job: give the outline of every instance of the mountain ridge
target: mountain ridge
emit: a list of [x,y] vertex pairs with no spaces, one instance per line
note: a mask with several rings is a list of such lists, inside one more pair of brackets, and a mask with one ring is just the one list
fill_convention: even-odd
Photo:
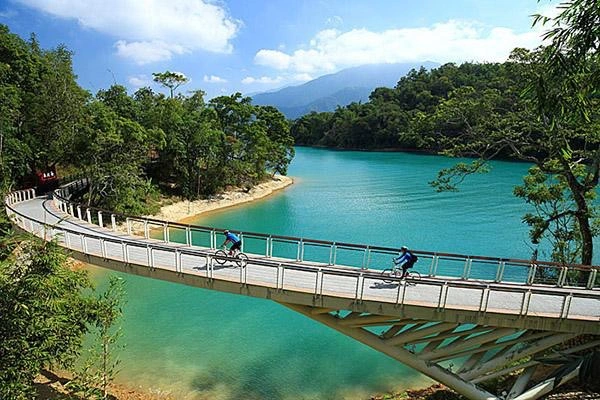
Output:
[[366,102],[371,92],[378,87],[394,87],[398,81],[412,69],[418,69],[422,66],[427,69],[435,68],[441,64],[431,61],[426,61],[417,63],[371,64],[345,69],[333,74],[325,75],[297,86],[290,86],[277,90],[255,94],[251,96],[254,104],[276,106],[287,118],[294,119],[312,111],[320,112],[333,111],[339,106],[344,106],[353,102]]

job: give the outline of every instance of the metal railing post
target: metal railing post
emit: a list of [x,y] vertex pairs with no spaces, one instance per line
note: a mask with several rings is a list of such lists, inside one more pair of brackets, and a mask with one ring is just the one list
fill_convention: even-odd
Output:
[[367,246],[364,251],[362,264],[361,267],[363,269],[368,269],[369,264],[370,260],[370,250],[369,246]]
[[439,256],[435,254],[434,254],[432,258],[432,261],[430,267],[429,276],[433,277],[436,276],[439,260]]
[[562,267],[559,274],[557,282],[557,286],[559,287],[563,287],[565,284],[567,276],[568,271],[568,267]]
[[588,279],[588,281],[586,287],[588,289],[593,289],[596,281],[597,273],[598,272],[596,269],[592,269],[590,272]]
[[465,260],[465,264],[463,269],[462,278],[463,279],[468,280],[468,278],[470,274],[472,263],[472,259],[469,257],[468,256]]
[[98,211],[97,213],[98,219],[98,223],[99,227],[103,228],[103,216],[101,211]]
[[499,261],[496,273],[495,282],[501,282],[503,277],[505,266],[505,261]]

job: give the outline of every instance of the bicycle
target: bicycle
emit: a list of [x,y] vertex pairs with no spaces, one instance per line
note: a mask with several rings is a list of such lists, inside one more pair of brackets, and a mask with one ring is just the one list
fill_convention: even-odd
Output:
[[214,259],[217,264],[221,265],[225,264],[225,262],[233,260],[237,266],[243,268],[247,265],[249,258],[246,254],[238,250],[235,250],[233,255],[230,255],[226,247],[223,247],[215,252],[213,256]]
[[386,283],[400,282],[398,280],[404,280],[407,284],[412,285],[416,285],[416,281],[421,280],[421,275],[417,270],[407,269],[406,274],[403,279],[402,276],[403,270],[399,265],[394,262],[394,259],[392,259],[393,266],[390,268],[384,269],[381,274],[382,276],[382,280]]

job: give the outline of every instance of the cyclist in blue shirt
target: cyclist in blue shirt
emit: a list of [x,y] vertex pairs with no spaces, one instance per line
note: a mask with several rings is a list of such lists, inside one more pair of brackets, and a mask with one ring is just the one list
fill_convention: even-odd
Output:
[[229,250],[229,255],[233,255],[235,250],[240,251],[241,251],[241,247],[242,243],[241,239],[236,235],[232,233],[228,230],[226,230],[223,232],[226,238],[222,246],[223,247],[227,245],[231,241],[232,245]]
[[403,271],[401,279],[407,275],[407,270],[413,267],[418,258],[411,252],[410,252],[406,246],[402,246],[401,249],[402,254],[398,257],[393,259],[396,266],[401,266]]

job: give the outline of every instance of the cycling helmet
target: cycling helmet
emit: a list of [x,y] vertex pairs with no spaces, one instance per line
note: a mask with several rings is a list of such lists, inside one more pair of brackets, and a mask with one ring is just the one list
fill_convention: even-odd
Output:
[[408,247],[407,246],[403,246],[402,245],[401,250],[407,251],[408,249]]
[[229,233],[229,230],[224,230],[223,234],[224,233],[225,234]]

